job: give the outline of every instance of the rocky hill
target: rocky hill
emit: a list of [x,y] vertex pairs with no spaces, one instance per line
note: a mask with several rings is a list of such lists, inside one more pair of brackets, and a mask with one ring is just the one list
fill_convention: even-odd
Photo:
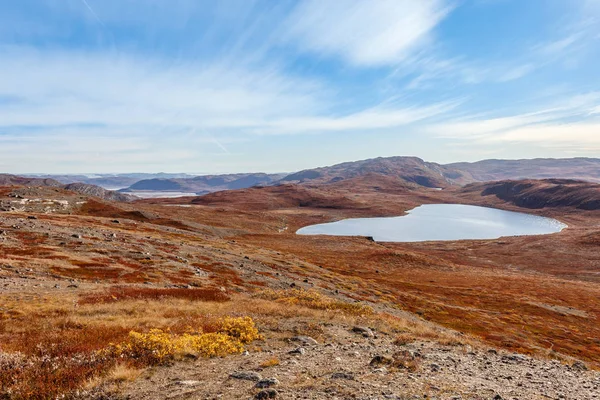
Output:
[[600,210],[600,184],[564,179],[546,179],[542,180],[503,181],[487,183],[478,183],[467,185],[461,192],[466,193],[478,192],[483,196],[489,196],[493,195],[502,200],[524,208],[537,209],[548,207],[573,207],[585,210]]
[[44,178],[22,177],[13,175],[5,174],[0,174],[0,186],[50,186],[59,187],[63,185],[59,181],[49,178]]
[[120,193],[113,191],[107,190],[99,186],[82,183],[75,183],[64,185],[59,181],[49,178],[43,178],[23,177],[5,174],[0,174],[0,186],[5,186],[48,187],[52,187],[59,188],[82,194],[88,196],[92,196],[107,200],[121,202],[127,202],[135,200],[135,196]]
[[538,179],[557,178],[582,180],[600,183],[600,159],[588,158],[553,159],[548,158],[544,159],[506,160],[487,160],[471,163],[457,163],[444,165],[446,167],[459,170],[464,174],[472,177],[472,181],[484,182],[501,180]]
[[433,188],[443,187],[470,182],[471,178],[459,170],[434,163],[426,162],[416,157],[390,157],[388,158],[378,158],[339,164],[327,167],[305,170],[287,176],[281,180],[287,182],[301,182],[335,183],[340,181],[370,174],[374,174],[394,177],[408,183],[413,183],[420,186]]
[[137,199],[137,197],[132,195],[127,194],[114,191],[107,190],[99,186],[89,184],[81,183],[73,183],[62,186],[64,189],[72,191],[89,196],[97,197],[106,200],[121,202],[127,202],[132,201]]

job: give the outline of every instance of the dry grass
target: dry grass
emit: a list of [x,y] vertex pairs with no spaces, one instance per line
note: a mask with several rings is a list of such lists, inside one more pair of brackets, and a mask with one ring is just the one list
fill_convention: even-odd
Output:
[[276,357],[272,357],[274,358],[270,358],[262,362],[260,365],[261,368],[267,368],[276,366],[280,365],[280,360]]
[[314,290],[297,289],[281,290],[277,290],[267,289],[256,294],[255,297],[271,300],[290,305],[298,305],[309,308],[322,310],[337,311],[347,314],[362,316],[366,316],[374,314],[373,309],[369,306],[358,303],[352,303],[335,300],[325,296]]
[[[35,393],[44,393],[43,398],[52,398],[108,382],[116,382],[134,378],[138,368],[174,359],[190,353],[206,356],[223,356],[241,351],[244,344],[260,338],[253,321],[263,330],[273,329],[280,334],[283,325],[292,335],[297,325],[312,329],[325,322],[366,324],[383,331],[419,333],[423,328],[416,322],[411,322],[385,314],[378,314],[352,303],[345,303],[321,295],[292,291],[275,299],[237,295],[226,301],[202,301],[176,297],[152,296],[143,299],[125,296],[114,301],[84,302],[73,308],[76,297],[24,298],[2,299],[2,306],[20,310],[0,322],[0,381],[2,388],[0,395],[9,395],[15,398],[37,398]],[[277,365],[278,359],[265,360],[264,367]],[[301,301],[287,301],[296,294]]]

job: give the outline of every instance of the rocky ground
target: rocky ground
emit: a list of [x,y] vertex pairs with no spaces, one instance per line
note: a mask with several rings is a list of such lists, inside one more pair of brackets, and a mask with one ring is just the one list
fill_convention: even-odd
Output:
[[[555,360],[538,359],[478,346],[444,345],[434,342],[394,343],[394,338],[382,333],[354,332],[352,326],[331,325],[323,327],[324,341],[318,342],[309,337],[293,337],[276,341],[267,340],[265,348],[229,358],[178,362],[173,366],[150,369],[144,372],[137,381],[122,388],[113,398],[142,399],[245,399],[258,398],[305,399],[556,399],[600,399],[600,372],[587,370],[586,366],[579,362],[565,364]],[[266,367],[271,359],[279,360],[280,365]]]

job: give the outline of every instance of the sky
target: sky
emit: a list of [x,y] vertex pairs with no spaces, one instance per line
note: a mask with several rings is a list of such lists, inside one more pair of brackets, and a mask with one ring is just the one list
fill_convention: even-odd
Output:
[[498,158],[573,157],[600,157],[600,0],[120,0],[0,0],[0,173],[49,173],[184,172],[193,173],[286,172],[367,158],[408,155],[442,163]]

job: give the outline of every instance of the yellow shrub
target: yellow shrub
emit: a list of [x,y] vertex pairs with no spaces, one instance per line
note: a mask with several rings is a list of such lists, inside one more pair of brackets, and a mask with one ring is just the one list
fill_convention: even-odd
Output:
[[237,318],[229,317],[225,317],[218,322],[220,327],[219,332],[238,339],[241,343],[249,343],[258,339],[262,339],[262,337],[257,329],[253,320],[249,317],[241,317]]
[[148,333],[130,332],[128,341],[122,344],[112,345],[102,353],[115,356],[131,358],[145,364],[159,364],[173,358],[178,354],[189,352],[195,353],[203,357],[221,357],[231,354],[238,354],[244,351],[244,344],[262,338],[252,319],[248,317],[233,318],[227,317],[218,320],[219,331],[212,333],[186,333],[182,335],[178,335],[158,329],[152,329]]
[[207,334],[194,335],[184,334],[180,339],[182,346],[187,350],[196,353],[200,356],[205,357],[222,357],[231,354],[238,354],[244,351],[243,344],[237,339],[223,333],[205,333]]

